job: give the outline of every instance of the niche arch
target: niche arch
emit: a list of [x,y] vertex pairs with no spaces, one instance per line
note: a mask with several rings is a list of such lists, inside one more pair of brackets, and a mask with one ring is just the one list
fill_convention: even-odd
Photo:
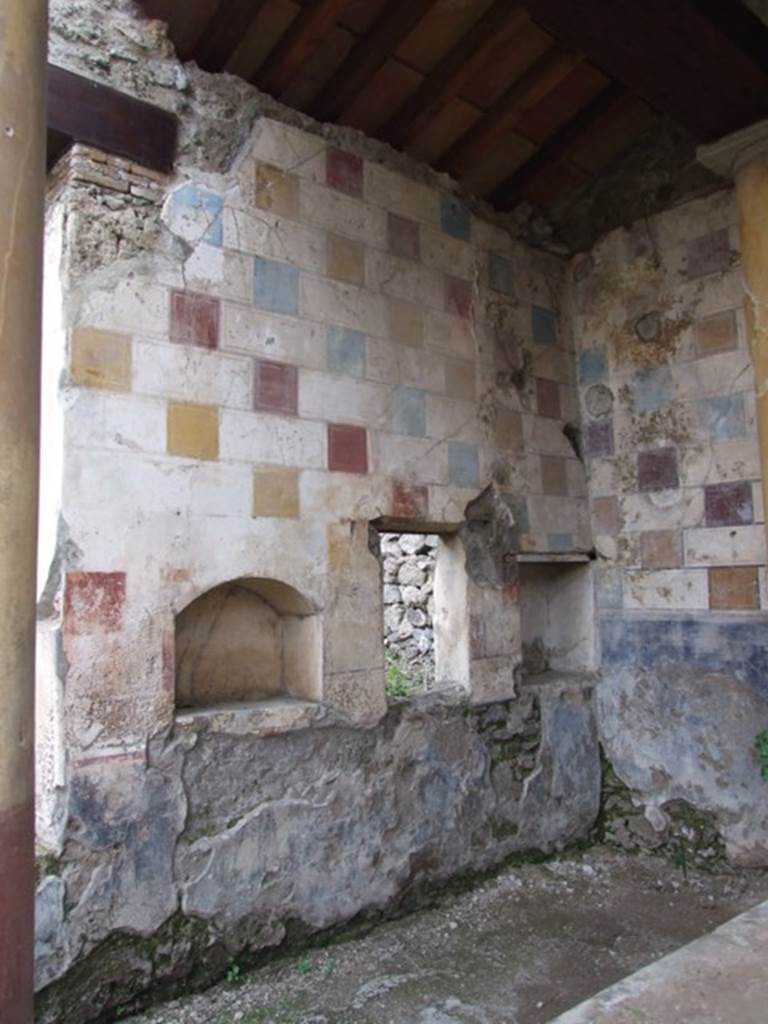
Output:
[[322,617],[308,599],[292,586],[272,578],[245,577],[223,582],[204,592],[184,607],[175,617],[175,702],[178,709],[285,698],[319,701],[322,691]]

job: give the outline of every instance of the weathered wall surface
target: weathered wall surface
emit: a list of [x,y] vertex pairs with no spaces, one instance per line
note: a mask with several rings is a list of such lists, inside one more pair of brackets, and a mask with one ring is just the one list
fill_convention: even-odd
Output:
[[652,822],[663,824],[663,804],[678,798],[715,815],[731,857],[746,864],[768,860],[767,794],[754,747],[755,735],[768,724],[764,647],[768,634],[764,528],[752,369],[744,332],[736,214],[732,193],[724,190],[610,234],[588,256],[573,261],[571,286],[592,520],[599,560],[595,573],[603,674],[599,695],[601,730],[606,750],[620,778],[639,795]]
[[[251,955],[293,937],[329,928],[367,911],[376,912],[426,885],[487,868],[517,850],[553,850],[588,834],[599,805],[599,757],[589,688],[556,684],[523,689],[518,699],[475,708],[434,696],[394,705],[376,730],[352,728],[320,708],[296,731],[262,735],[252,721],[245,729],[235,713],[182,718],[172,738],[151,741],[146,760],[93,765],[72,783],[70,844],[40,889],[38,924],[39,1021],[74,1024],[91,1019],[101,1008],[123,1005],[150,987],[200,985],[222,973],[231,958]],[[52,984],[74,961],[82,965],[57,984]]]

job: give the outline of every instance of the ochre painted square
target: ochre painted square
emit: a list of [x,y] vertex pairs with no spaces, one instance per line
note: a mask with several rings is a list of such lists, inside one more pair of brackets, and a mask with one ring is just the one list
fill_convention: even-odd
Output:
[[694,334],[697,354],[701,356],[708,356],[735,349],[738,343],[736,319],[733,309],[697,321],[694,327]]
[[759,588],[757,567],[749,566],[719,567],[709,569],[709,607],[714,610],[753,610],[759,608]]
[[254,407],[258,409],[288,415],[296,415],[298,406],[298,372],[295,366],[272,361],[258,360],[255,365],[254,388]]
[[131,386],[132,348],[130,336],[121,333],[83,327],[74,329],[71,342],[70,361],[70,376],[73,383],[85,387],[119,391],[129,391]]
[[428,514],[428,488],[423,485],[409,484],[395,480],[393,484],[393,505],[392,512],[395,517],[407,519],[425,519]]
[[103,572],[71,571],[66,576],[64,598],[64,631],[70,634],[113,633],[121,630],[126,591],[126,573],[121,571]]
[[255,170],[255,194],[254,198],[256,207],[295,220],[299,219],[300,200],[299,179],[279,168],[265,163],[258,163]]
[[186,403],[169,403],[167,411],[167,450],[169,454],[205,460],[214,460],[218,458],[218,409],[214,406],[201,405]]
[[469,318],[471,314],[472,300],[472,285],[470,281],[448,275],[444,275],[444,308],[447,313],[464,318]]
[[363,192],[363,160],[356,155],[334,148],[328,148],[326,155],[326,183],[330,187],[357,198],[362,198]]
[[220,309],[219,300],[205,295],[182,291],[172,291],[171,296],[171,322],[170,333],[172,341],[213,349],[218,348]]
[[359,426],[339,424],[328,424],[328,469],[334,471],[364,474],[368,472],[367,448],[367,434],[365,428]]
[[641,536],[641,555],[643,568],[651,569],[674,568],[680,567],[682,563],[681,538],[679,531],[669,530],[644,531]]
[[299,478],[297,469],[279,467],[264,467],[255,470],[253,480],[253,517],[298,518],[300,513]]
[[556,456],[540,456],[542,481],[542,491],[544,495],[553,496],[566,496],[568,493],[566,459]]
[[521,413],[500,405],[497,409],[493,425],[494,439],[497,447],[508,450],[516,450],[523,447],[523,425]]
[[414,347],[421,347],[424,339],[424,324],[422,311],[419,307],[412,303],[397,301],[391,301],[389,311],[389,324],[391,340]]
[[329,235],[327,239],[326,255],[327,259],[327,276],[335,280],[362,286],[364,282],[364,248],[360,244],[339,236]]
[[474,401],[476,395],[476,372],[473,364],[457,362],[448,360],[445,367],[446,393],[449,397]]
[[595,533],[614,536],[618,534],[620,527],[620,517],[618,499],[614,496],[594,498],[592,505],[593,523]]

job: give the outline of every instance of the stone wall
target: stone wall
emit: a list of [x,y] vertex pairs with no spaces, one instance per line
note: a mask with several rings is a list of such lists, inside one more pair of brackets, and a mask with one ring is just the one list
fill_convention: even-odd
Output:
[[768,601],[765,583],[765,533],[752,366],[745,338],[742,307],[743,294],[734,197],[728,189],[608,234],[589,255],[573,261],[570,280],[590,503],[598,562],[594,575],[604,678],[598,694],[603,742],[618,776],[634,791],[657,829],[666,827],[665,803],[680,800],[714,816],[731,858],[748,864],[768,861],[768,806],[754,746],[755,735],[768,724],[768,700],[764,650],[768,633]]
[[382,568],[383,572],[384,634],[385,652],[392,654],[387,664],[387,674],[393,673],[395,683],[402,671],[406,684],[411,683],[415,689],[432,689],[435,682],[434,582],[438,536],[426,534],[389,534],[381,535]]

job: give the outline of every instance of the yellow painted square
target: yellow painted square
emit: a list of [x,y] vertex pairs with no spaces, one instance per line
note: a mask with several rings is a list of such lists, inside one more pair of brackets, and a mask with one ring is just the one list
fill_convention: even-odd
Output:
[[300,510],[299,485],[298,470],[290,468],[270,467],[255,470],[253,480],[253,517],[298,518]]
[[327,241],[327,276],[335,280],[362,286],[364,282],[364,247],[358,243],[333,235],[329,235]]
[[256,164],[255,175],[255,204],[257,208],[269,211],[298,221],[300,206],[299,179],[272,165],[264,163]]
[[205,460],[214,460],[218,458],[219,450],[218,425],[218,407],[185,403],[169,403],[167,411],[167,450],[169,454]]
[[503,407],[498,407],[494,423],[494,437],[497,447],[504,449],[520,449],[523,444],[523,424],[520,412]]
[[120,333],[84,327],[79,327],[73,331],[70,350],[70,378],[72,383],[85,387],[121,391],[131,390],[132,349],[130,336]]
[[470,364],[448,361],[446,365],[446,394],[450,397],[468,400],[474,400],[476,396],[476,376],[474,366]]
[[424,338],[424,324],[422,311],[419,307],[411,303],[398,301],[391,301],[390,306],[390,339],[414,347],[422,347]]

